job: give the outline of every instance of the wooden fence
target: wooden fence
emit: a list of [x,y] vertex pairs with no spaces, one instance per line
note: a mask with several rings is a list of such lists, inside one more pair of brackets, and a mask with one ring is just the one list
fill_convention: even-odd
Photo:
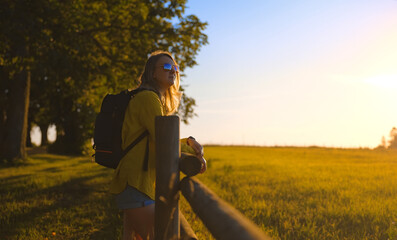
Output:
[[[199,173],[201,166],[200,160],[193,155],[180,154],[179,135],[179,117],[175,116],[163,116],[155,118],[156,150],[156,172],[155,239],[160,240],[197,239],[195,234],[179,209],[180,191],[191,206],[193,210],[216,239],[235,240],[248,240],[271,239],[262,232],[257,226],[227,203],[221,199],[193,176]],[[180,181],[180,170],[187,176]]]

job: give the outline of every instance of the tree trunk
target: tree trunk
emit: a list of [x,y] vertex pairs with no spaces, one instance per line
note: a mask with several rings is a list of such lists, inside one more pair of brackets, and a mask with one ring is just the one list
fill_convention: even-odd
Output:
[[6,117],[5,112],[3,109],[0,109],[0,150],[3,149],[3,145],[4,131],[5,121]]
[[32,147],[31,134],[30,134],[32,129],[31,124],[28,120],[27,128],[26,137],[26,147]]
[[41,142],[40,146],[47,146],[48,144],[48,139],[47,135],[48,131],[48,125],[44,124],[46,125],[41,125],[39,126],[41,133]]
[[65,134],[63,137],[63,145],[65,154],[72,155],[78,155],[82,154],[82,148],[83,142],[82,144],[80,134],[81,130],[78,127],[78,119],[76,119],[76,116],[70,116],[66,121],[64,125]]
[[11,87],[9,95],[9,107],[7,111],[7,118],[6,125],[4,131],[4,142],[2,152],[1,150],[2,157],[10,161],[17,159],[26,159],[26,146],[25,148],[27,133],[27,128],[28,112],[30,89],[30,73],[26,68],[16,75]]
[[[0,110],[0,150],[4,149],[3,148],[4,138],[4,134],[6,119],[6,113],[5,104],[2,104]],[[0,152],[0,158],[2,154]]]
[[61,128],[57,126],[57,136],[56,141],[49,146],[49,151],[52,153],[70,155],[80,155],[83,153],[84,145],[84,139],[81,133],[83,131],[79,127],[77,116],[72,114],[66,118]]
[[[9,83],[9,78],[8,74],[4,68],[3,66],[0,66],[0,115],[0,150],[4,149],[3,148],[4,133],[6,120],[7,118],[6,112],[7,108],[7,97],[8,87],[7,83]],[[1,152],[0,155],[1,157]]]

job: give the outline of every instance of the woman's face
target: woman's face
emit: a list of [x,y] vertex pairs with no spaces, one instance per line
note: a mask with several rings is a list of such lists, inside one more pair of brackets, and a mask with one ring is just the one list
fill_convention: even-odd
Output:
[[[161,56],[157,62],[155,66],[155,70],[153,76],[154,79],[158,85],[161,89],[158,90],[162,91],[165,91],[174,84],[176,79],[177,73],[174,66],[175,64],[171,58],[167,56]],[[165,70],[164,65],[168,66],[166,65],[169,64],[172,66],[171,70],[166,69]]]

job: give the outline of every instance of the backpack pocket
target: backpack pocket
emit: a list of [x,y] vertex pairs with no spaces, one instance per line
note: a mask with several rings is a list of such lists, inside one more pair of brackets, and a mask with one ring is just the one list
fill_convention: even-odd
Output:
[[115,154],[110,150],[106,150],[96,149],[95,154],[95,162],[96,162],[101,165],[106,167],[116,169],[118,165],[119,162],[114,159],[118,159],[114,156]]

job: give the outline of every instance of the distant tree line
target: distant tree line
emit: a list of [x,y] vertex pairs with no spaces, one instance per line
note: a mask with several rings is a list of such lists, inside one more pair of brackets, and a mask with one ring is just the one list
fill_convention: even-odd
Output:
[[[56,126],[57,138],[50,148],[53,152],[65,154],[82,154],[92,137],[95,118],[105,93],[113,93],[137,86],[137,79],[150,52],[159,49],[173,53],[182,70],[196,65],[195,57],[202,46],[207,44],[207,37],[203,32],[207,25],[194,15],[184,16],[186,0],[72,0],[61,1],[57,0],[0,0],[0,159],[14,160],[26,158],[26,144],[30,144],[29,132],[33,126],[38,126],[42,133],[42,144],[47,144],[47,129],[52,124]],[[186,124],[194,114],[195,100],[184,94],[178,113]]]
[[390,132],[389,136],[389,140],[387,142],[386,139],[383,135],[381,142],[381,144],[376,148],[381,149],[397,149],[397,128],[395,127],[393,127]]

